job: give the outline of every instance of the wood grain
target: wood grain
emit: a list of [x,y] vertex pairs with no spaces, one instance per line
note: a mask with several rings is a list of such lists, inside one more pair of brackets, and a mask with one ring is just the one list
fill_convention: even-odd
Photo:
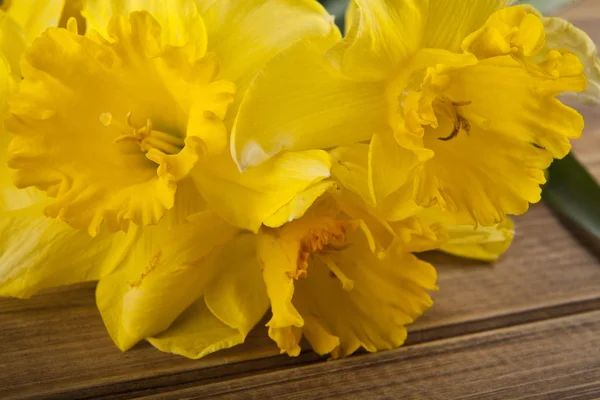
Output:
[[[600,309],[600,262],[591,252],[581,246],[544,205],[535,205],[528,214],[517,219],[517,235],[513,246],[498,264],[490,265],[433,254],[424,255],[438,267],[440,292],[434,293],[435,306],[411,328],[407,346],[398,350],[370,355],[361,355],[337,362],[329,362],[306,350],[297,359],[280,356],[262,326],[253,331],[244,345],[195,361],[159,352],[145,343],[122,355],[110,340],[94,304],[93,284],[53,290],[29,300],[0,299],[0,398],[122,398],[163,394],[171,399],[188,396],[256,398],[269,395],[291,398],[331,395],[327,390],[334,389],[350,398],[482,398],[527,398],[537,394],[550,398],[600,398],[598,375],[600,321],[596,310]],[[576,153],[596,177],[600,178],[600,110],[582,109],[586,119],[586,133],[574,147]],[[587,0],[565,13],[600,43],[600,1]]]
[[241,379],[173,392],[167,395],[151,396],[147,398],[176,399],[182,398],[241,399],[275,398],[296,399],[343,398],[350,399],[398,398],[405,399],[529,399],[534,398],[557,399],[596,399],[600,393],[600,311],[555,319],[408,347],[392,351],[253,376]]

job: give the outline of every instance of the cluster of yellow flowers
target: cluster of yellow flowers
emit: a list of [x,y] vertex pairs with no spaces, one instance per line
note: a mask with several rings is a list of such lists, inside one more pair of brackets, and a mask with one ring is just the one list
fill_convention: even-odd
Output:
[[3,0],[0,13],[0,114],[5,120],[0,130],[0,296],[28,297],[43,289],[85,281],[97,281],[96,302],[111,337],[122,351],[145,339],[160,350],[196,358],[240,343],[270,309],[269,335],[286,354],[299,355],[301,337],[305,337],[317,353],[343,357],[362,347],[370,352],[394,348],[405,342],[407,326],[433,304],[427,291],[436,290],[436,270],[412,253],[436,249],[466,257],[492,261],[507,249],[514,233],[509,214],[521,214],[540,199],[545,167],[570,151],[569,139],[581,135],[584,119],[555,96],[580,91],[589,102],[598,99],[600,75],[594,46],[586,35],[562,19],[542,17],[534,8],[510,5],[508,0],[353,0],[347,14],[347,32],[343,38],[326,11],[314,0],[113,0],[47,1]]

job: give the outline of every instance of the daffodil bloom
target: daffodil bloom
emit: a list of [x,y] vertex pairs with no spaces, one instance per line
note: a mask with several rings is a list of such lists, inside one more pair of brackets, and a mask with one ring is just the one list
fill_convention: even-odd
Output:
[[[234,225],[256,231],[265,218],[283,206],[308,185],[328,176],[329,160],[326,153],[318,150],[286,154],[252,173],[242,176],[228,156],[228,131],[224,121],[237,97],[242,97],[244,82],[273,54],[303,37],[325,33],[332,28],[331,22],[320,6],[308,1],[286,8],[285,3],[275,2],[270,6],[251,3],[242,7],[218,4],[205,11],[206,19],[197,11],[195,2],[184,1],[166,12],[163,26],[147,11],[135,11],[128,16],[115,15],[102,35],[92,29],[87,36],[79,35],[74,19],[67,29],[52,28],[35,41],[27,53],[20,90],[11,102],[11,131],[16,135],[10,147],[9,167],[16,169],[14,180],[17,187],[35,186],[56,200],[46,208],[46,214],[96,236],[104,222],[113,230],[126,230],[131,222],[139,226],[155,224],[175,205],[177,192],[185,203],[201,198]],[[287,10],[288,33],[272,40],[267,29],[278,29],[272,23],[258,38],[238,30],[237,20],[243,15],[266,18],[276,15],[284,22],[286,15],[277,13]],[[261,38],[265,41],[258,52],[255,41]],[[177,189],[187,185],[189,193]]]
[[[299,44],[271,61],[256,78],[238,114],[232,147],[236,161],[242,169],[261,163],[278,153],[313,148],[331,148],[369,142],[367,185],[372,203],[391,220],[400,220],[414,214],[414,208],[437,205],[444,210],[468,215],[471,225],[493,226],[503,221],[505,215],[520,214],[540,198],[540,184],[545,183],[544,170],[554,158],[562,158],[570,149],[569,139],[579,137],[583,128],[583,119],[577,112],[561,103],[555,96],[567,92],[580,92],[586,89],[585,70],[577,56],[562,46],[565,41],[575,43],[572,47],[591,60],[593,51],[581,31],[554,29],[531,8],[519,6],[507,7],[507,0],[447,1],[443,0],[421,1],[356,0],[351,3],[347,17],[348,32],[342,41],[336,34]],[[258,121],[264,121],[260,130],[249,129]],[[590,60],[591,79],[598,77]],[[587,49],[576,44],[588,43]]]
[[275,340],[282,351],[292,355],[300,354],[299,340],[303,334],[317,353],[344,357],[362,347],[371,352],[398,347],[406,338],[406,326],[433,304],[426,290],[435,290],[436,273],[434,268],[398,246],[393,245],[379,253],[377,239],[365,221],[348,214],[331,198],[326,196],[321,199],[301,218],[275,230],[265,229],[258,237],[258,256],[262,265],[266,288],[270,299],[273,316],[269,322],[269,335]]

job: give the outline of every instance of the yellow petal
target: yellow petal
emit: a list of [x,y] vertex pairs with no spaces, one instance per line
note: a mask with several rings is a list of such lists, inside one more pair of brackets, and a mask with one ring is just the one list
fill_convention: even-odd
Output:
[[167,329],[178,316],[203,295],[205,285],[212,278],[216,264],[211,261],[220,245],[224,244],[234,236],[237,230],[227,224],[211,212],[207,211],[195,216],[186,224],[176,225],[171,228],[164,222],[154,227],[149,227],[139,232],[139,237],[124,263],[119,269],[99,282],[96,293],[97,303],[109,333],[119,348],[124,351],[130,348],[141,339],[155,335]]
[[[389,224],[396,235],[395,245],[407,252],[415,253],[439,249],[441,245],[447,243],[448,239],[448,227],[451,223],[440,217],[452,213],[446,212],[441,212],[438,207],[432,207],[423,209],[416,215],[401,221],[396,221]],[[471,230],[475,229],[470,225]]]
[[6,12],[12,18],[22,27],[24,34],[26,40],[29,44],[46,29],[50,27],[57,26],[64,6],[65,0],[50,0],[39,2],[35,1],[15,0],[10,0]]
[[485,261],[495,261],[508,249],[514,236],[514,224],[511,219],[507,217],[503,222],[496,226],[490,227],[481,227],[475,228],[471,226],[450,226],[447,228],[449,236],[447,244],[442,245],[441,250],[457,256]]
[[389,0],[352,0],[348,16],[352,18],[345,38],[329,52],[329,56],[334,60],[343,74],[354,79],[366,81],[383,80],[395,73],[399,65],[413,55],[420,46],[422,37],[427,23],[427,2],[416,0],[397,2]]
[[[187,47],[165,47],[159,35],[161,28],[147,12],[131,13],[130,18],[116,17],[110,25],[111,42],[97,36],[93,40],[63,29],[52,28],[36,41],[28,52],[19,93],[10,104],[14,115],[10,128],[17,135],[11,144],[10,166],[16,169],[15,184],[19,187],[35,186],[57,200],[45,210],[51,217],[59,217],[75,227],[87,229],[94,236],[104,220],[114,229],[126,229],[130,221],[142,226],[157,223],[173,205],[177,185],[198,161],[203,151],[212,151],[214,144],[206,135],[223,136],[222,120],[236,88],[230,81],[214,80],[218,69],[218,60],[208,55],[199,59],[191,58]],[[199,135],[198,124],[205,128]]]
[[437,0],[424,1],[416,0],[397,2],[386,0],[367,1],[363,0],[354,0],[350,4],[347,14],[347,34],[344,40],[332,50],[331,55],[336,60],[345,74],[356,79],[367,80],[383,80],[398,73],[398,65],[409,59],[420,48],[439,48],[459,52],[463,39],[482,26],[491,14],[508,4],[510,0],[493,0],[472,2]]
[[[294,293],[294,282],[293,277],[297,267],[297,259],[300,247],[299,240],[294,240],[290,238],[285,238],[281,239],[274,236],[270,233],[259,233],[257,240],[257,253],[263,269],[263,276],[271,304],[271,308],[273,316],[268,325],[270,330],[291,327],[301,327],[304,322],[301,316],[292,304],[292,300]],[[291,347],[295,348],[297,343]]]
[[43,289],[76,283],[101,279],[112,271],[124,259],[131,244],[132,236],[124,233],[110,234],[103,232],[93,239],[84,232],[72,228],[65,224],[43,216],[41,204],[15,211],[0,213],[0,296],[10,296],[27,298]]
[[499,57],[483,61],[477,65],[466,69],[459,74],[449,94],[454,98],[468,99],[472,105],[464,107],[463,117],[482,127],[487,131],[499,133],[532,143],[549,151],[556,158],[563,158],[570,149],[569,138],[576,138],[581,135],[583,128],[583,119],[577,111],[563,104],[554,97],[564,91],[580,91],[585,89],[586,82],[581,65],[574,56],[556,54],[565,74],[556,79],[530,76],[523,68],[519,68],[516,62],[507,57]]
[[386,132],[379,134],[375,134],[371,141],[369,151],[369,184],[378,209],[382,212],[387,220],[398,220],[407,218],[414,214],[418,208],[413,199],[414,188],[413,183],[416,175],[419,171],[420,161],[415,153],[400,146],[396,142],[391,132]]
[[204,298],[207,306],[218,319],[228,326],[238,331],[239,335],[243,340],[250,331],[260,320],[269,308],[269,301],[256,252],[256,236],[247,233],[239,235],[225,246],[215,261],[218,265],[216,274],[206,287]]
[[294,295],[294,281],[305,276],[311,252],[322,249],[328,242],[345,237],[346,222],[336,220],[330,217],[321,218],[317,217],[305,217],[287,224],[276,230],[266,229],[260,232],[257,239],[257,253],[262,269],[264,280],[271,305],[272,317],[267,324],[269,328],[269,335],[278,345],[282,353],[286,353],[292,356],[297,356],[300,352],[299,341],[302,335],[301,328],[304,324],[304,320],[292,303]]
[[546,32],[546,47],[550,49],[559,49],[564,48],[575,54],[583,64],[588,84],[587,88],[584,92],[578,93],[569,93],[587,104],[596,104],[600,103],[600,64],[597,47],[591,39],[586,33],[567,21],[561,18],[542,18]]
[[322,53],[338,39],[332,36],[300,43],[275,58],[257,75],[243,101],[232,134],[232,153],[241,169],[257,165],[278,153],[287,150],[324,149],[366,140],[376,131],[386,127],[386,106],[383,85],[355,82],[342,77],[328,65]]
[[[8,63],[8,73],[15,79],[20,79],[20,64],[21,57],[24,53],[27,45],[24,34],[21,27],[9,16],[0,9],[0,57],[2,64]],[[5,70],[5,65],[3,65],[1,69]],[[6,74],[3,70],[2,75]]]
[[311,0],[272,0],[267,2],[260,0],[247,0],[240,2],[204,0],[197,0],[205,20],[209,37],[209,50],[218,54],[222,61],[223,68],[221,77],[234,81],[243,93],[254,76],[266,62],[298,41],[329,34],[332,30],[336,29],[332,19],[321,5]]
[[323,181],[313,185],[301,192],[288,203],[278,210],[270,217],[264,221],[264,226],[275,228],[283,225],[287,222],[290,222],[295,219],[302,217],[315,201],[326,192],[336,187],[336,183],[329,181]]
[[376,204],[375,196],[369,183],[369,172],[368,167],[370,146],[366,144],[360,143],[348,146],[344,146],[336,148],[330,152],[333,158],[332,171],[332,176],[340,182],[343,187],[360,196],[367,205],[374,207]]
[[11,73],[11,68],[7,60],[0,52],[0,212],[15,210],[31,206],[43,200],[45,196],[40,192],[35,189],[18,189],[14,187],[10,178],[11,172],[7,166],[7,151],[9,143],[12,138],[11,134],[5,130],[4,124],[4,120],[8,115],[8,98],[12,95],[16,88],[16,84]]
[[161,24],[161,39],[164,44],[175,46],[192,45],[192,57],[201,57],[206,51],[207,42],[205,25],[194,1],[190,0],[173,0],[169,1],[153,0],[86,0],[81,14],[85,17],[89,30],[96,31],[105,37],[109,36],[107,28],[112,18],[119,15],[126,16],[135,11],[148,11]]
[[202,299],[195,302],[173,322],[171,326],[161,333],[147,339],[152,345],[161,351],[181,355],[193,359],[198,359],[216,351],[232,347],[243,342],[245,335],[223,323],[210,312]]
[[[273,158],[257,167],[240,172],[228,153],[209,159],[193,171],[192,176],[201,194],[212,208],[233,225],[256,232],[264,222],[296,198],[297,195],[316,183],[328,177],[332,159],[326,152],[317,150],[303,152],[285,153]],[[285,218],[289,219],[291,215],[278,214],[278,218]],[[296,208],[290,207],[285,212],[294,213]]]
[[[544,149],[537,148],[528,142],[500,135],[494,135],[484,130],[472,129],[470,135],[460,135],[447,142],[442,142],[433,137],[428,147],[436,151],[436,156],[426,164],[418,181],[417,202],[424,206],[439,204],[444,210],[468,212],[472,218],[471,223],[492,226],[502,221],[507,214],[521,214],[527,211],[529,203],[539,202],[541,192],[540,185],[545,183],[544,170],[552,161],[552,155]],[[448,124],[442,124],[437,132],[447,132],[453,128]]]
[[422,47],[441,48],[456,52],[460,52],[461,42],[470,34],[481,27],[494,12],[501,9],[510,3],[512,0],[492,0],[462,1],[430,0],[428,14],[427,25],[424,31],[424,37],[422,43]]
[[527,12],[526,7],[515,6],[500,10],[491,15],[484,25],[465,39],[462,44],[463,50],[474,53],[480,58],[485,58],[503,55],[512,55],[518,58],[532,57],[537,55],[545,45],[545,34],[544,25],[537,15]]
[[[337,266],[355,284],[351,290],[347,290],[335,279],[326,265],[315,263],[310,267],[307,278],[297,282],[294,303],[301,315],[306,315],[303,333],[316,351],[322,354],[333,351],[333,356],[347,356],[361,347],[371,352],[390,349],[400,346],[405,341],[407,333],[405,326],[413,321],[433,304],[426,291],[435,289],[436,274],[433,267],[408,253],[400,252],[397,248],[393,248],[380,257],[372,253],[364,240],[353,238],[349,247],[331,256]],[[339,343],[339,349],[332,349],[337,339]]]

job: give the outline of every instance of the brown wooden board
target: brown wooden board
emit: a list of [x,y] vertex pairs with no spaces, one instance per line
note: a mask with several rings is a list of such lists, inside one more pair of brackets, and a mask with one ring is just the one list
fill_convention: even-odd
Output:
[[600,311],[581,314],[412,346],[373,355],[363,355],[335,362],[330,362],[280,371],[178,391],[159,397],[166,399],[193,398],[230,399],[266,398],[305,399],[337,398],[358,399],[372,399],[376,398],[448,400],[453,399],[597,399],[600,392]]

